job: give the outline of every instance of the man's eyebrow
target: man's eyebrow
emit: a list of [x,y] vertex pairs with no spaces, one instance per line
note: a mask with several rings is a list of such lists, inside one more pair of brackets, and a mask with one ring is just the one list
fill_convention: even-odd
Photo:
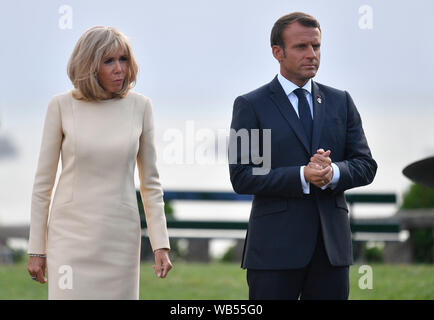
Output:
[[294,46],[305,45],[310,44],[315,45],[319,45],[322,43],[320,42],[315,42],[307,41],[303,41],[305,42],[300,42],[294,43]]

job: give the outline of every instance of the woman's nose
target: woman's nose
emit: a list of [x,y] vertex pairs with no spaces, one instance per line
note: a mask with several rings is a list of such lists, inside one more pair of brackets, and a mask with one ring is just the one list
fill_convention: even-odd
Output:
[[122,71],[121,65],[119,61],[115,61],[114,68],[114,72],[118,73]]

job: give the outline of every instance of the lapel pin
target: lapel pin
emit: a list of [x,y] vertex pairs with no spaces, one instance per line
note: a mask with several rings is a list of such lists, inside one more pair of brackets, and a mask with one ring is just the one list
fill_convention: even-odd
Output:
[[317,102],[321,104],[322,102],[321,96],[319,95],[317,95]]

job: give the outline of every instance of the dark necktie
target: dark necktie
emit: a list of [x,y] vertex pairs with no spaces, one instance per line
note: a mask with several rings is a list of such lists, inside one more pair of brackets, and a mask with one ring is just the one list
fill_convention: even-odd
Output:
[[299,118],[301,121],[307,135],[310,146],[312,143],[312,136],[313,120],[311,114],[310,109],[305,93],[305,89],[299,88],[295,90],[294,89],[294,93],[298,98],[298,108]]

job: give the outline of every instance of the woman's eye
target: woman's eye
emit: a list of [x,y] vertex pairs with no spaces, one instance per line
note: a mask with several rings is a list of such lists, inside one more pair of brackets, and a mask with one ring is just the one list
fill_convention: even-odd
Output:
[[125,56],[122,56],[120,59],[120,61],[126,61],[129,59]]
[[112,58],[108,59],[103,63],[108,64],[110,63],[114,60]]

